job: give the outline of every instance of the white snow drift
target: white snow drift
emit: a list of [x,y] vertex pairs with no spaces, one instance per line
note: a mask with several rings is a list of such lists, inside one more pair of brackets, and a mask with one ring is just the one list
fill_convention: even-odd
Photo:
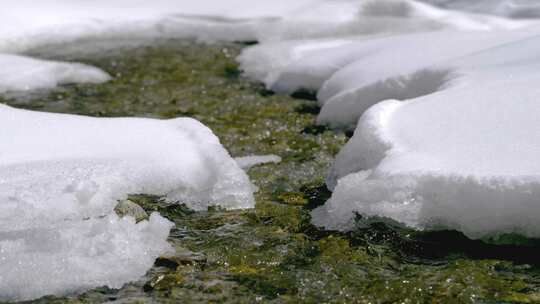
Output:
[[152,119],[122,118],[107,119],[43,113],[20,110],[0,105],[0,262],[0,300],[14,300],[29,299],[48,294],[64,294],[104,285],[117,288],[143,275],[157,256],[170,249],[166,241],[171,223],[154,213],[149,220],[136,224],[134,219],[129,217],[120,219],[113,210],[118,201],[126,199],[128,194],[144,193],[164,196],[171,202],[182,202],[195,209],[202,209],[218,203],[227,208],[248,208],[253,206],[252,186],[245,174],[223,148],[211,131],[196,121],[188,118],[161,121]]

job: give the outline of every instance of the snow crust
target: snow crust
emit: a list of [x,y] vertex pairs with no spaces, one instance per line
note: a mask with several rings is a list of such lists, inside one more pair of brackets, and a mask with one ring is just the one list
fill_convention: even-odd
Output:
[[253,208],[253,187],[246,175],[224,149],[209,129],[193,119],[158,120],[137,118],[94,118],[71,115],[42,113],[16,109],[0,104],[0,226],[0,300],[25,300],[49,294],[66,294],[104,285],[115,288],[140,277],[151,267],[156,257],[171,249],[166,240],[172,224],[157,214],[152,214],[149,220],[136,223],[132,217],[119,218],[113,210],[119,200],[126,199],[128,194],[150,194],[164,196],[171,202],[185,203],[192,208],[200,210],[217,203],[226,208]]

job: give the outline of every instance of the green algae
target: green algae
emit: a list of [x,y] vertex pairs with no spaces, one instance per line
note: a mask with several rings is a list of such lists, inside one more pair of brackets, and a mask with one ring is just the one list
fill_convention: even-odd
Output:
[[176,248],[176,255],[159,258],[146,277],[119,290],[98,288],[82,295],[62,298],[44,297],[35,303],[88,303],[118,300],[129,303],[161,302],[166,303],[400,303],[540,303],[540,273],[537,258],[540,253],[539,247],[499,246],[469,240],[457,232],[423,233],[380,223],[361,225],[350,233],[323,231],[311,225],[309,211],[324,203],[330,194],[324,185],[324,176],[335,155],[346,141],[346,136],[315,125],[316,104],[312,102],[314,92],[299,92],[292,97],[278,96],[242,78],[234,59],[244,45],[230,44],[207,46],[184,41],[170,41],[147,46],[95,54],[78,53],[68,54],[45,50],[36,53],[45,58],[76,60],[98,66],[115,76],[112,81],[99,85],[71,85],[23,98],[0,98],[1,102],[29,109],[107,117],[136,116],[163,118],[189,116],[200,120],[213,130],[233,156],[257,154],[276,154],[282,157],[282,163],[258,166],[249,170],[250,179],[260,188],[256,198],[256,206],[253,210],[226,211],[216,208],[196,213],[181,204],[170,205],[156,197],[134,195],[129,198],[148,211],[157,211],[176,223],[168,241]]

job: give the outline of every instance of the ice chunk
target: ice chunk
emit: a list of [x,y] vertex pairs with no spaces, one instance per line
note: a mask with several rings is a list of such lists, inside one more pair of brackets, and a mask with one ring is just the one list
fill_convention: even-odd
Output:
[[361,118],[354,136],[338,156],[329,178],[329,186],[335,187],[332,198],[313,215],[315,223],[331,228],[346,229],[351,227],[354,212],[370,217],[386,217],[416,228],[427,229],[457,229],[472,238],[492,237],[505,233],[516,233],[531,237],[540,237],[540,228],[536,223],[540,213],[540,164],[537,160],[540,152],[540,123],[537,118],[540,113],[540,89],[535,85],[540,79],[539,66],[540,37],[533,37],[490,49],[442,64],[420,70],[427,71],[448,70],[454,75],[442,88],[430,94],[403,102],[388,100],[371,107]]
[[103,285],[118,287],[141,276],[152,265],[154,258],[169,249],[166,240],[171,224],[155,213],[149,220],[137,223],[130,217],[119,219],[113,210],[119,201],[126,199],[128,194],[150,194],[164,196],[171,202],[180,202],[199,210],[218,204],[226,208],[249,208],[254,206],[253,187],[246,175],[224,149],[209,129],[193,119],[158,120],[137,118],[94,118],[71,115],[42,113],[22,110],[0,105],[0,258],[0,300],[16,300],[29,299],[48,294],[65,294]]

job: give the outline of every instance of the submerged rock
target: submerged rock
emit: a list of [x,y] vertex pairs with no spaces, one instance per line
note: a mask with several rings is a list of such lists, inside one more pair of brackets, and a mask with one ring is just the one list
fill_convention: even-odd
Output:
[[203,265],[206,263],[207,259],[205,255],[200,253],[196,253],[182,247],[176,247],[174,254],[165,255],[161,256],[156,260],[155,265],[158,266],[174,269],[181,265]]
[[185,279],[181,274],[177,273],[170,274],[165,274],[159,275],[155,277],[146,283],[143,287],[145,291],[160,290],[165,290],[170,289],[176,285],[179,285],[183,283]]

